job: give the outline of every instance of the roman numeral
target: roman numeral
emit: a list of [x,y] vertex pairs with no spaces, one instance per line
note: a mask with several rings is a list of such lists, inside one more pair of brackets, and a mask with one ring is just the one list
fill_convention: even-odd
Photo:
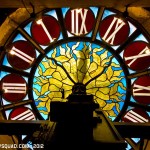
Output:
[[[112,43],[113,45],[115,37],[117,33],[125,24],[122,20],[115,17],[114,18],[109,27],[105,34],[105,35],[101,38],[108,43],[109,41],[111,45]],[[116,22],[115,31],[114,29],[113,33],[112,33],[110,34],[112,35],[108,36],[112,28],[115,24]]]
[[138,122],[142,123],[150,121],[149,120],[143,117],[132,110],[131,110],[123,117],[126,118],[131,121],[136,123]]
[[10,119],[12,120],[34,120],[35,118],[34,114],[30,111],[32,110],[27,110],[22,113],[18,115],[13,118]]
[[[74,9],[76,10],[71,10],[71,19],[72,23],[71,21],[72,25],[71,24],[72,29],[71,32],[77,35],[79,35],[83,34],[83,31],[86,33],[84,34],[88,33],[86,27],[85,22],[88,10],[89,9],[84,9],[84,12],[82,12],[82,9]],[[79,29],[79,14],[81,16],[82,24],[81,22],[81,26]]]
[[25,61],[26,61],[26,62],[31,64],[34,60],[35,59],[31,57],[25,53],[14,47],[13,46],[10,52],[10,54],[15,55],[21,59]]
[[26,83],[3,83],[2,86],[5,94],[6,93],[26,93]]
[[[137,89],[133,89],[133,95],[136,96],[150,96],[150,86],[147,86],[147,87],[135,84],[134,83],[134,88],[135,88]],[[141,91],[142,90],[147,90],[148,93],[144,92],[146,93],[142,92],[144,93],[140,93],[138,92],[137,94],[137,91]]]
[[147,46],[137,55],[126,57],[125,58],[126,62],[128,60],[133,60],[129,63],[128,64],[130,67],[138,58],[147,57],[145,56],[150,56],[150,50]]
[[41,25],[47,36],[51,43],[52,42],[56,39],[54,38],[52,38],[50,34],[42,20],[43,19],[39,19],[37,22],[37,24]]

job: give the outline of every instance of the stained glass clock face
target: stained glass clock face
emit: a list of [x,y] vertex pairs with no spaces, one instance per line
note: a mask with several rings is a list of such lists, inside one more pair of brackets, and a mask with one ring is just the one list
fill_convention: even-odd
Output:
[[98,103],[100,106],[113,121],[122,109],[126,98],[126,87],[127,89],[126,79],[124,71],[121,66],[121,62],[117,61],[117,55],[116,57],[107,49],[97,44],[79,40],[81,41],[74,41],[65,43],[58,46],[53,49],[51,49],[41,61],[37,67],[34,75],[33,82],[33,92],[35,103],[40,113],[46,118],[50,110],[50,102],[53,100],[58,100],[62,99],[62,95],[61,91],[64,90],[64,97],[66,100],[69,95],[74,93],[72,87],[80,89],[79,84],[86,88],[86,94],[90,94],[94,95],[94,101]]
[[[150,94],[150,78],[149,74],[150,60],[150,48],[149,39],[145,30],[135,21],[129,17],[124,17],[120,11],[109,9],[102,9],[98,7],[91,7],[87,8],[64,8],[45,10],[36,19],[31,18],[19,26],[10,37],[1,49],[0,58],[0,76],[1,80],[0,84],[1,96],[1,110],[5,119],[18,120],[30,120],[47,119],[50,111],[50,102],[54,100],[60,100],[65,99],[76,90],[84,91],[88,94],[94,95],[94,100],[106,114],[111,121],[128,122],[149,122]],[[61,94],[64,90],[64,95]]]

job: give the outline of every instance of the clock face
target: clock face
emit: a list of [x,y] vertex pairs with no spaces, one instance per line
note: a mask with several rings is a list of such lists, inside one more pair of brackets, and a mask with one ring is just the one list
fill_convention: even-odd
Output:
[[67,98],[70,94],[74,94],[75,91],[73,89],[79,90],[78,94],[82,94],[82,88],[85,93],[94,95],[94,101],[99,104],[102,109],[106,112],[107,116],[113,120],[115,119],[122,109],[126,100],[127,80],[125,76],[125,71],[122,67],[122,61],[120,60],[118,55],[115,56],[113,51],[103,47],[102,44],[98,43],[89,42],[80,40],[80,41],[75,40],[70,42],[64,43],[57,46],[53,49],[49,49],[49,50],[39,63],[35,71],[33,79],[33,90],[32,94],[37,108],[41,115],[45,118],[47,118],[50,110],[50,102],[53,100],[62,100],[62,95],[61,91],[64,90],[64,98],[68,99]]
[[[101,14],[102,9],[94,6],[89,8],[79,8],[75,9],[65,8],[45,10],[41,13],[41,17],[37,20],[32,18],[20,25],[5,43],[3,52],[1,52],[0,69],[0,78],[1,102],[2,112],[5,119],[16,120],[37,120],[42,119],[46,120],[50,111],[50,101],[57,100],[67,99],[67,97],[75,92],[79,94],[85,93],[94,95],[94,100],[106,114],[111,121],[128,122],[149,122],[150,88],[150,78],[149,74],[150,60],[150,48],[149,39],[144,29],[135,21],[129,17],[125,17],[118,11],[105,8]],[[62,90],[64,93],[62,96]]]

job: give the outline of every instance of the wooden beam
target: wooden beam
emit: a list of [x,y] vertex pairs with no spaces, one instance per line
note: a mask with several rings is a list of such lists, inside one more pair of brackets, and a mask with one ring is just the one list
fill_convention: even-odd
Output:
[[123,123],[117,122],[115,122],[113,123],[116,128],[122,137],[127,138],[145,138],[149,139],[150,137],[150,123],[129,123],[121,122]]
[[[36,7],[54,8],[65,7],[81,7],[98,6],[110,7],[121,6],[126,6],[127,4],[131,4],[132,7],[136,6],[137,7],[141,6],[144,7],[150,7],[150,5],[149,0],[138,0],[137,2],[134,0],[124,0],[120,1],[116,0],[106,0],[108,1],[100,0],[93,0],[95,1],[89,0],[84,1],[78,0],[74,1],[66,0],[33,0],[13,0],[13,2],[12,4],[12,0],[1,0],[0,3],[0,7],[3,8],[20,8],[25,6],[23,5],[25,4],[27,8],[31,7],[31,3]],[[24,2],[24,4],[22,3]]]
[[[10,120],[1,120],[0,123],[0,135],[5,135],[10,134],[8,135],[22,134],[26,134],[31,133],[37,129],[43,124],[48,124],[51,122],[49,121],[42,120],[28,121],[22,121],[14,120],[16,121]],[[150,123],[131,123],[117,122],[113,122],[113,126],[115,126],[115,127],[123,139],[124,138],[140,138],[149,139],[150,137]],[[97,123],[100,124],[102,123]],[[96,130],[95,128],[94,130]]]
[[5,105],[1,107],[0,106],[0,111],[5,110],[12,109],[12,108],[24,105],[30,104],[34,101],[30,100],[26,100],[24,101],[18,102],[6,105]]

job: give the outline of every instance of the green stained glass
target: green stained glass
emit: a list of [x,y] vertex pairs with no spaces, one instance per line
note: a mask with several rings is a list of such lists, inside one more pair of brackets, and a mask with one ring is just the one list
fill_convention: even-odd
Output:
[[81,42],[83,41],[78,42],[74,41],[75,42],[69,42],[56,47],[56,48],[51,50],[47,53],[47,57],[43,58],[39,64],[36,70],[35,75],[33,82],[33,93],[35,101],[36,106],[42,116],[47,116],[50,110],[50,101],[55,100],[62,100],[62,95],[61,91],[64,90],[64,96],[65,100],[72,92],[73,85],[79,84],[83,84],[86,88],[86,94],[93,94],[95,102],[99,103],[100,106],[111,120],[114,120],[120,112],[123,107],[124,102],[126,97],[126,81],[124,73],[122,68],[117,60],[112,53],[108,50],[99,45],[93,43],[87,42]]

